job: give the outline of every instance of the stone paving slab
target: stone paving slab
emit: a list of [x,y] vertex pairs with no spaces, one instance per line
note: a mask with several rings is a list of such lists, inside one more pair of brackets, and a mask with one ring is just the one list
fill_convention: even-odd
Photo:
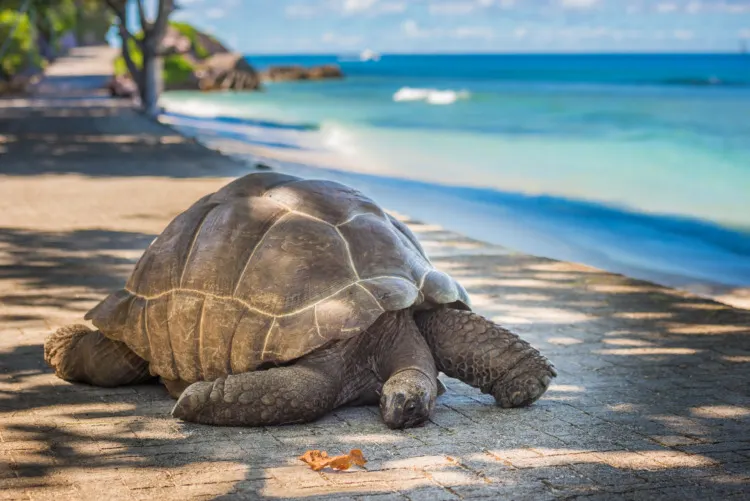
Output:
[[[56,162],[50,146],[33,136],[45,123],[43,101],[15,107],[10,121],[0,101],[0,137],[15,136],[0,154],[0,499],[222,499],[430,500],[481,499],[545,500],[562,499],[750,499],[750,312],[583,266],[514,253],[400,216],[416,232],[438,267],[454,275],[470,292],[476,310],[520,333],[553,361],[561,374],[544,398],[529,408],[506,410],[495,407],[491,398],[457,381],[442,377],[448,389],[430,422],[420,428],[393,432],[382,424],[376,407],[343,408],[312,424],[261,428],[221,428],[182,423],[168,416],[173,402],[160,385],[104,389],[67,383],[54,377],[41,359],[43,338],[54,328],[81,320],[84,313],[125,280],[142,251],[173,216],[238,173],[239,164],[185,140],[110,101],[72,101],[58,107],[54,146],[66,146],[66,135],[85,135]],[[360,447],[369,461],[365,468],[341,473],[312,471],[295,458],[311,447],[337,454]],[[124,150],[120,134],[138,136]],[[173,137],[172,147],[145,137]]]

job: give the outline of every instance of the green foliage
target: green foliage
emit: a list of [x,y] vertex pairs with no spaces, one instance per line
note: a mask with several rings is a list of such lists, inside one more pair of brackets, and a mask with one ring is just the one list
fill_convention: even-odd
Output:
[[6,41],[17,22],[18,25],[0,62],[0,76],[10,77],[29,66],[41,66],[42,62],[35,43],[35,30],[27,15],[10,10],[1,10],[0,15],[0,41]]
[[200,59],[204,59],[210,56],[210,54],[204,45],[200,42],[197,29],[191,25],[183,22],[177,22],[173,21],[168,24],[181,34],[190,40],[193,53]]
[[54,0],[38,1],[34,3],[36,10],[36,25],[53,41],[65,33],[75,29],[77,15],[75,2],[72,0]]
[[[142,68],[143,64],[143,55],[141,50],[136,41],[132,39],[128,39],[128,46],[131,58],[137,68]],[[115,75],[120,76],[128,74],[128,69],[122,54],[115,59],[114,68]],[[135,36],[140,39],[140,34]]]
[[37,46],[37,35],[56,48],[61,37],[66,33],[73,31],[80,31],[81,24],[89,23],[88,31],[92,30],[92,26],[96,28],[94,40],[103,39],[112,22],[112,14],[102,0],[34,0],[26,14],[18,14],[25,1],[21,0],[0,0],[0,43],[4,42],[15,24],[19,22],[18,26],[7,50],[0,61],[0,73],[8,78],[29,67],[42,67],[44,63]]
[[[175,54],[164,57],[164,64],[163,74],[165,86],[178,85],[190,78],[193,73],[194,68],[190,61],[181,55]],[[170,21],[169,25],[191,41],[191,52],[199,59],[205,59],[211,55],[208,50],[200,41],[202,35],[207,37],[188,23]],[[143,58],[141,50],[135,40],[129,39],[129,48],[131,57],[136,67],[140,69],[143,65]],[[116,75],[124,75],[128,74],[127,66],[123,57],[119,56],[115,61],[115,65],[114,70]],[[141,32],[133,36],[139,39],[143,36]]]
[[113,12],[103,0],[73,0],[78,4],[76,25],[75,29],[78,40],[83,43],[104,43],[108,32],[114,21],[115,16]]
[[193,74],[193,65],[181,55],[172,55],[165,58],[164,63],[164,81],[165,85],[178,85],[188,80]]
[[[185,81],[191,77],[194,68],[190,62],[181,55],[177,54],[164,57],[163,77],[165,85],[177,85]],[[135,66],[140,69],[143,67],[143,55],[141,50],[135,40],[129,39],[129,46],[131,57]],[[115,75],[124,75],[128,74],[127,66],[123,57],[119,56],[115,61]]]

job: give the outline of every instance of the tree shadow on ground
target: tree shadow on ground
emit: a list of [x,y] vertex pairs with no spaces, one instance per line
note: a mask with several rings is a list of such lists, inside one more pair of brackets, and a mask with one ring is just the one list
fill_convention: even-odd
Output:
[[[41,343],[15,345],[0,352],[0,429],[9,467],[0,471],[0,486],[32,493],[62,492],[84,497],[150,497],[190,495],[222,499],[348,497],[387,493],[395,499],[489,497],[548,499],[595,495],[628,497],[660,495],[675,498],[743,496],[749,476],[750,446],[746,432],[750,415],[750,312],[583,267],[514,254],[458,255],[436,258],[436,264],[463,282],[475,300],[476,309],[518,332],[552,359],[561,374],[544,399],[528,409],[498,410],[490,398],[454,380],[446,380],[450,392],[441,398],[433,418],[425,427],[403,431],[386,430],[375,408],[346,408],[308,425],[252,429],[208,427],[177,422],[168,416],[173,402],[159,384],[107,389],[66,383],[53,377],[43,361]],[[75,309],[61,292],[71,287],[89,291],[88,300],[121,285],[138,254],[152,240],[152,235],[91,230],[62,233],[37,233],[5,229],[0,240],[12,264],[0,267],[0,284],[17,283],[28,295],[4,293],[3,304],[16,297],[45,307]],[[361,447],[369,461],[365,470],[343,473],[313,472],[295,458],[308,449],[323,449],[335,454]],[[132,251],[133,257],[112,257],[112,252]]]
[[[141,233],[100,230],[81,230],[66,232],[44,232],[0,227],[0,303],[11,313],[5,313],[16,320],[40,318],[52,308],[80,310],[76,305],[102,299],[104,295],[122,286],[130,273],[137,258],[156,236]],[[6,317],[6,325],[12,322]]]
[[[451,379],[432,419],[425,427],[406,431],[387,431],[374,407],[341,409],[313,424],[255,429],[206,427],[177,422],[168,416],[173,402],[159,384],[109,389],[70,384],[56,379],[44,363],[40,337],[18,343],[2,341],[0,352],[0,432],[9,467],[0,471],[0,487],[36,492],[71,491],[82,497],[133,497],[133,491],[151,498],[168,492],[215,497],[309,498],[333,492],[345,497],[372,494],[442,498],[482,496],[538,499],[660,491],[681,498],[740,495],[750,474],[750,439],[746,436],[750,409],[750,312],[581,266],[493,250],[475,242],[471,254],[450,253],[435,259],[436,266],[454,275],[469,290],[478,311],[515,330],[553,360],[561,375],[542,401],[527,409],[496,409],[490,398]],[[90,229],[67,232],[37,232],[6,228],[0,231],[0,302],[4,308],[0,332],[40,327],[42,321],[66,322],[124,283],[135,262],[155,235]],[[370,461],[365,470],[339,474],[311,472],[295,458],[309,448],[338,453],[361,447]],[[417,234],[425,244],[438,241],[445,249],[462,238],[434,230]]]
[[19,176],[30,176],[42,174],[78,174],[95,177],[110,176],[151,176],[155,173],[164,177],[184,178],[224,176],[247,170],[246,166],[207,148],[161,124],[147,120],[125,104],[113,105],[111,100],[106,103],[98,104],[94,101],[85,106],[75,103],[51,107],[47,102],[35,106],[32,102],[16,107],[3,107],[0,119],[0,174]]

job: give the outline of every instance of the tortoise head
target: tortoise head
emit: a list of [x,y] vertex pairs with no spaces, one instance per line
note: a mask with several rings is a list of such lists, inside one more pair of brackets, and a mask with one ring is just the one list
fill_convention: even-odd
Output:
[[380,403],[381,414],[385,423],[389,428],[396,429],[414,427],[426,421],[432,413],[437,395],[437,388],[433,380],[421,371],[413,369],[408,369],[399,372],[390,377],[383,387]]

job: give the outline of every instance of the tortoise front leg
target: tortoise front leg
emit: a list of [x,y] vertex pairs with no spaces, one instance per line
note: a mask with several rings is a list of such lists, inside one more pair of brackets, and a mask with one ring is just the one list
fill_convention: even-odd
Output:
[[514,334],[477,314],[446,308],[415,313],[415,320],[433,353],[438,369],[448,375],[480,389],[484,393],[492,394],[501,407],[519,407],[531,404],[545,392],[551,381],[557,374],[551,363],[534,348]]
[[236,426],[260,426],[310,422],[322,416],[334,408],[340,389],[340,376],[332,373],[321,365],[308,366],[301,362],[291,366],[232,375],[209,382],[196,382],[185,389],[172,411],[172,416],[187,421],[206,424]]
[[411,310],[384,313],[369,332],[380,342],[378,368],[383,384],[380,402],[381,414],[386,425],[391,429],[407,428],[419,425],[428,419],[433,411],[439,390],[436,365],[429,347],[420,333],[414,321]]

